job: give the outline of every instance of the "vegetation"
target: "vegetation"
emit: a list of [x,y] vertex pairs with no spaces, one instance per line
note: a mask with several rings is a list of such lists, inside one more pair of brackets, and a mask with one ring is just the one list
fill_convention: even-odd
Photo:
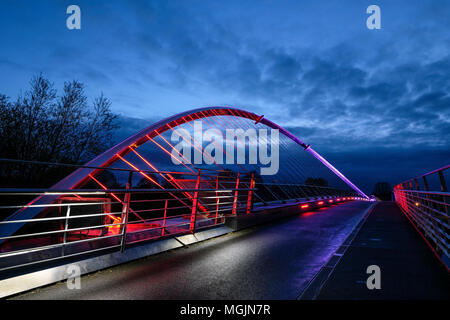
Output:
[[[11,101],[6,95],[0,93],[0,158],[80,164],[89,160],[111,146],[113,130],[117,128],[117,116],[111,112],[111,101],[102,94],[89,103],[84,91],[84,85],[80,82],[75,80],[65,83],[60,95],[51,82],[41,74],[32,78],[30,82],[30,88],[24,94],[20,94],[15,101]],[[23,164],[18,165],[2,162],[0,169],[1,186],[20,185],[25,180],[29,183],[38,182],[49,181],[50,185],[67,174],[67,170],[58,169],[56,176],[49,177],[50,170],[55,171],[55,167],[43,166],[39,167]]]

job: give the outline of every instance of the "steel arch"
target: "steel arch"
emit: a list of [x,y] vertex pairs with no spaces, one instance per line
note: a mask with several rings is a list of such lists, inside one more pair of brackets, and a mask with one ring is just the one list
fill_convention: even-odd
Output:
[[[200,108],[182,112],[159,121],[124,140],[84,165],[91,168],[79,168],[51,187],[50,189],[60,190],[65,189],[74,189],[80,186],[102,168],[107,168],[110,164],[132,151],[130,146],[138,147],[156,136],[170,129],[191,121],[209,117],[220,116],[228,116],[246,118],[265,125],[273,129],[277,129],[284,135],[302,147],[303,149],[311,154],[335,174],[351,188],[364,198],[369,200],[369,197],[357,187],[347,178],[318,153],[312,149],[310,145],[305,143],[290,132],[284,128],[265,118],[264,115],[258,115],[254,113],[240,109],[229,107],[214,106],[212,107]],[[36,216],[40,211],[35,208],[30,208],[13,213],[7,220],[13,220],[17,218],[24,219],[30,219]],[[58,196],[44,195],[33,200],[33,204],[48,203],[55,200]],[[0,236],[10,235],[20,228],[20,224],[13,224],[8,228],[0,229]]]

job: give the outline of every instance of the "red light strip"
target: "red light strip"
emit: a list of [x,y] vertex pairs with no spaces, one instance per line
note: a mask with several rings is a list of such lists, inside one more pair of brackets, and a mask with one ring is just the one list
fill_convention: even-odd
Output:
[[221,117],[221,119],[224,119],[232,129],[233,125],[234,126],[227,118],[226,115],[221,115],[215,110],[211,110],[213,114],[214,114]]
[[[172,157],[172,156],[171,152],[170,152],[158,143],[148,135],[146,135],[146,137],[160,148],[165,152]],[[193,173],[195,173],[195,171],[194,171],[190,168],[184,163],[182,162],[178,159],[173,157],[173,158]],[[172,148],[179,153],[182,157],[188,161],[184,156],[173,147]],[[161,135],[158,136],[162,137]],[[157,171],[159,170],[154,169]]]
[[137,171],[146,178],[150,181],[152,182],[162,189],[166,189],[164,187],[160,185],[160,184],[143,172],[138,168],[135,166],[118,154],[116,154],[119,158],[130,166]]
[[[160,173],[158,169],[149,162],[134,149],[130,146],[129,148],[139,157],[149,166],[154,170],[158,172],[162,177],[176,188],[181,189],[183,189],[182,188],[170,174],[167,174],[167,177],[168,175],[170,179],[167,178],[164,174]],[[186,192],[183,192],[184,195],[192,199],[192,195]],[[176,197],[179,201],[180,200],[185,206],[186,204]]]
[[[105,190],[107,190],[106,186],[103,185],[100,181],[95,178],[90,174],[88,174],[89,177],[93,179],[96,183],[100,185],[100,187],[104,189]],[[110,193],[114,198],[122,204],[125,205],[125,203],[113,193]],[[142,220],[145,220],[141,217],[135,212],[130,208],[128,209],[133,213],[139,218]],[[109,217],[116,221],[117,221],[118,218],[117,218],[113,216],[108,214]],[[120,220],[120,219],[118,220],[119,222]]]
[[129,148],[140,158],[151,168],[157,172],[160,173],[158,174],[164,178],[164,179],[177,188],[182,188],[170,174],[166,174],[171,178],[169,179],[163,174],[154,166],[134,149],[130,146]]
[[[123,161],[133,168],[150,181],[154,183],[159,187],[164,190],[165,188],[158,183],[153,179],[143,172],[138,168],[135,166],[118,154],[116,155]],[[169,192],[169,194],[179,201],[184,205],[188,207],[190,206],[180,199],[175,195],[173,193]],[[156,171],[160,172],[157,170],[156,170]]]
[[[162,134],[161,134],[156,130],[155,129],[156,134],[162,139],[174,150],[188,163],[192,165],[192,163],[181,153],[176,149],[175,148],[171,143],[164,138]],[[195,173],[195,171],[191,169],[186,166],[184,167],[188,168],[192,173]],[[163,150],[167,150],[161,146],[162,145],[156,144],[162,148]],[[147,135],[145,136],[150,139],[152,139]],[[176,160],[178,160],[177,158]]]
[[[192,145],[189,140],[189,142],[193,147],[203,155],[206,155],[210,160],[223,169],[224,169],[221,165],[217,164],[214,158],[213,158],[208,154],[203,152],[203,146],[195,140],[193,136],[191,134],[191,138],[194,143],[194,145]],[[195,127],[188,121],[184,122],[186,123],[192,127],[193,128]],[[196,147],[195,145],[196,143],[199,147],[200,145],[201,150]],[[177,126],[179,126],[179,125],[175,119],[174,121]],[[184,139],[182,140],[188,141],[181,135],[180,136]],[[194,121],[194,120],[191,116],[192,115],[187,115],[191,117],[191,120]],[[169,125],[168,124],[169,128],[170,128],[173,130]]]

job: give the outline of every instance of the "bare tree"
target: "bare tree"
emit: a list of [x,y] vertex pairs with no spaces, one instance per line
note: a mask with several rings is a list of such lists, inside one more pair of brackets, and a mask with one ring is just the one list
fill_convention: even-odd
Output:
[[[18,97],[14,103],[7,96],[0,94],[0,132],[1,136],[0,143],[1,157],[23,160],[31,160],[55,162],[78,163],[87,161],[111,146],[112,142],[112,131],[118,127],[116,123],[117,117],[111,111],[111,101],[102,94],[93,100],[92,106],[88,104],[88,100],[84,92],[84,85],[78,81],[65,82],[62,94],[58,96],[53,84],[41,74],[32,78],[30,82],[30,89]],[[33,176],[38,179],[43,173],[39,170],[28,171],[22,168],[22,174],[28,177]]]

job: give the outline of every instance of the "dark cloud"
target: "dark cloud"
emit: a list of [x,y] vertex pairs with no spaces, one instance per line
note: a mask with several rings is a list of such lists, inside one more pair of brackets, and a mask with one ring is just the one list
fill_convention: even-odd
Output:
[[[291,130],[301,138],[345,168],[351,177],[365,185],[374,176],[382,177],[383,170],[398,178],[394,164],[421,158],[408,167],[411,174],[448,160],[448,153],[438,150],[448,150],[450,139],[450,43],[448,11],[450,4],[440,1],[397,2],[381,1],[383,13],[383,29],[369,32],[364,26],[364,6],[354,3],[345,8],[335,2],[326,1],[306,3],[296,1],[266,2],[251,5],[236,1],[223,2],[197,1],[193,4],[180,1],[94,2],[79,0],[86,20],[85,29],[78,33],[53,28],[56,23],[39,22],[39,42],[33,43],[33,35],[22,28],[14,28],[16,37],[27,40],[27,46],[34,45],[36,53],[29,54],[8,37],[0,55],[0,73],[11,74],[20,67],[20,74],[26,75],[25,70],[50,72],[64,80],[75,77],[111,97],[116,111],[123,115],[117,139],[130,135],[148,125],[151,120],[203,105],[232,105],[262,114]],[[0,16],[2,30],[11,30],[6,24],[15,25],[16,16]],[[61,9],[46,6],[46,18]],[[38,8],[27,13],[21,20],[28,21],[27,15],[37,15]],[[52,35],[50,42],[42,42],[45,35]],[[326,12],[326,23],[320,19]],[[424,147],[432,151],[423,154]]]

